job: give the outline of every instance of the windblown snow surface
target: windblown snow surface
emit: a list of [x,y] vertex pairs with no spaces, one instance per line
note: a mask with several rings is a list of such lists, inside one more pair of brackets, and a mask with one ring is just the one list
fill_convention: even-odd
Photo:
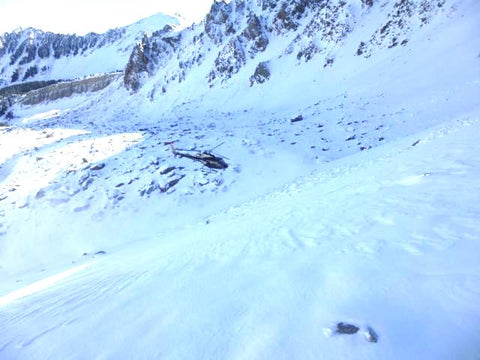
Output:
[[[74,97],[31,107],[15,106],[16,123],[0,129],[0,360],[39,359],[480,359],[480,48],[478,3],[465,1],[444,27],[433,27],[409,43],[407,50],[389,50],[373,62],[358,58],[316,78],[306,64],[304,76],[284,74],[290,88],[278,79],[236,97],[242,86],[210,91],[220,97],[187,101],[166,97],[163,104],[145,102],[142,92],[131,96],[118,81],[99,93]],[[167,143],[172,140],[179,149],[214,150],[230,164],[225,171],[213,171],[190,159],[174,157]],[[338,332],[339,322],[360,328],[354,335]],[[303,121],[290,122],[301,113]]]

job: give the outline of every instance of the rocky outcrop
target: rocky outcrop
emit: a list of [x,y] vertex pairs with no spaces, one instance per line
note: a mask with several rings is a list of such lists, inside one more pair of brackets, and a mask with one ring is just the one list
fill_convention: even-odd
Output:
[[234,7],[234,3],[232,2],[227,4],[224,0],[219,2],[214,2],[209,13],[206,15],[204,28],[206,33],[211,40],[217,45],[222,43],[227,36],[235,34],[235,29],[231,17]]
[[25,94],[21,102],[26,105],[32,105],[47,101],[53,101],[61,98],[70,97],[75,94],[79,94],[87,92],[95,92],[104,89],[114,81],[121,77],[121,73],[115,73],[111,74],[75,81],[63,82],[33,90]]
[[396,0],[390,10],[385,23],[373,33],[370,39],[361,41],[355,55],[369,58],[377,48],[393,48],[399,46],[404,46],[408,44],[410,34],[416,29],[422,27],[430,22],[434,16],[445,10],[445,6],[446,0]]
[[[205,66],[202,72],[206,74],[205,80],[210,87],[221,85],[242,74],[251,85],[265,83],[270,77],[270,63],[265,62],[266,57],[272,62],[281,57],[294,57],[299,65],[304,62],[317,61],[320,69],[335,67],[336,53],[344,44],[362,17],[367,16],[376,2],[372,0],[236,0],[227,1],[216,0],[202,23],[184,30],[180,35],[177,43],[172,44],[167,40],[172,36],[159,34],[150,38],[145,38],[135,49],[125,70],[125,83],[131,90],[138,90],[145,79],[154,75],[161,82],[155,88],[161,86],[163,94],[171,84],[184,82],[194,72],[194,68],[201,65]],[[378,6],[383,13],[388,13],[389,20],[379,29],[373,33],[371,39],[362,41],[354,55],[370,56],[377,49],[394,47],[407,44],[409,31],[428,23],[435,14],[439,12],[446,0],[388,0]],[[278,41],[275,49],[268,49],[273,39],[284,38],[284,41]],[[254,73],[241,72],[245,68],[255,69]],[[155,44],[162,51],[155,51],[151,44]],[[285,48],[281,48],[281,44],[288,44]],[[269,51],[269,55],[262,56]]]
[[254,73],[250,78],[250,87],[254,84],[261,84],[268,80],[269,80],[271,74],[270,67],[270,62],[260,62],[257,66]]
[[209,82],[211,82],[217,78],[224,80],[230,79],[232,75],[237,73],[241,67],[242,67],[246,64],[245,50],[239,38],[233,38],[226,44],[218,55],[215,61],[214,65],[214,69],[210,72],[209,77]]
[[0,119],[3,118],[9,119],[13,117],[13,114],[10,109],[14,102],[14,98],[11,96],[1,96],[0,94]]
[[146,77],[153,74],[159,67],[164,66],[167,62],[178,49],[178,45],[182,36],[171,34],[171,27],[166,27],[164,30],[155,34],[151,37],[144,36],[141,42],[137,43],[131,54],[124,71],[124,83],[127,88],[133,91],[137,91],[141,86]]
[[[201,64],[205,58],[214,59],[210,66],[206,80],[210,87],[227,82],[251,61],[267,50],[273,37],[291,37],[293,33],[297,33],[293,41],[283,51],[283,55],[293,54],[301,61],[309,61],[318,54],[322,54],[322,64],[332,65],[333,53],[341,44],[351,30],[354,16],[358,12],[343,0],[285,0],[281,1],[265,0],[234,0],[227,2],[222,0],[214,2],[203,23],[183,31],[182,36],[186,41],[162,52],[153,53],[149,41],[158,44],[166,40],[164,34],[145,39],[133,51],[125,71],[125,84],[130,90],[139,90],[145,78],[159,72],[164,75],[157,77],[163,79],[162,89],[165,90],[171,82],[184,80],[194,66]],[[259,67],[249,79],[251,83],[260,84],[268,80],[266,63]],[[369,8],[372,0],[352,0],[365,8]],[[193,38],[186,34],[196,34]],[[157,55],[161,61],[155,61]],[[256,60],[257,64],[264,62]]]
[[145,53],[145,45],[143,42],[137,44],[133,50],[131,54],[128,62],[124,72],[124,83],[127,88],[136,91],[139,89],[143,82],[143,78],[147,71],[147,67],[148,63],[147,56]]

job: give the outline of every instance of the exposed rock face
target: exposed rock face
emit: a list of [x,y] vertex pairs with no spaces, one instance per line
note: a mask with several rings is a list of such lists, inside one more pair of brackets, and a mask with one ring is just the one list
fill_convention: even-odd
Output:
[[252,12],[248,16],[247,26],[243,32],[241,36],[245,40],[247,48],[252,58],[254,57],[257,52],[261,52],[265,50],[269,42],[268,37],[263,27],[259,18]]
[[[439,12],[443,11],[446,0],[397,0],[388,14],[388,19],[383,26],[374,32],[369,40],[365,40],[360,43],[356,54],[364,56],[366,58],[370,57],[377,48],[393,48],[399,45],[404,46],[408,44],[408,37],[415,29],[423,26],[429,23]],[[368,0],[364,0],[369,4]]]
[[13,104],[13,100],[12,97],[4,97],[0,96],[0,119],[4,117],[6,117],[8,118],[11,113],[9,109],[12,104]]
[[144,36],[141,42],[136,45],[131,55],[124,72],[124,83],[127,88],[136,91],[140,88],[143,83],[144,78],[148,75],[152,75],[156,69],[166,64],[166,63],[177,50],[177,46],[180,42],[180,35],[171,35],[171,27],[166,27],[164,30],[155,34],[151,37]]
[[128,63],[125,69],[124,74],[124,83],[127,88],[137,91],[141,87],[142,83],[143,74],[147,72],[147,65],[148,63],[147,56],[145,53],[145,45],[143,42],[137,44],[134,49],[131,55]]
[[257,84],[261,84],[268,80],[269,79],[271,74],[270,69],[270,63],[268,62],[260,62],[257,66],[254,73],[250,78],[250,86],[251,86],[256,83]]
[[214,69],[210,72],[209,79],[210,82],[218,77],[224,80],[229,79],[232,75],[237,73],[241,67],[242,67],[246,64],[245,50],[239,38],[232,38],[225,46],[219,54],[214,64]]
[[[185,81],[200,68],[206,83],[211,87],[220,86],[235,77],[242,77],[243,81],[258,84],[268,81],[272,68],[269,64],[282,57],[293,57],[298,64],[317,60],[320,68],[334,67],[336,54],[358,23],[376,7],[384,14],[384,22],[359,43],[358,48],[352,52],[352,56],[369,57],[381,50],[407,45],[412,32],[428,24],[448,7],[447,0],[386,0],[382,3],[372,0],[233,0],[229,1],[215,0],[203,22],[178,32],[167,26],[151,35],[137,38],[138,44],[127,46],[128,54],[120,67],[124,69],[124,85],[133,91],[139,90],[147,78],[155,76],[157,82],[154,89],[161,88],[161,93],[168,92],[169,87]],[[29,29],[0,36],[0,87],[24,81],[44,79],[51,69],[45,61],[88,54],[94,50],[116,42],[124,36],[126,29],[116,29],[101,35],[91,33],[85,36],[59,35]],[[281,39],[273,50],[270,45],[274,39]]]
[[[202,23],[181,31],[178,42],[171,43],[172,34],[159,34],[145,39],[135,49],[125,70],[125,83],[131,90],[139,90],[145,77],[154,76],[158,80],[164,94],[168,90],[169,86],[183,82],[201,66],[205,75],[205,81],[212,87],[231,81],[235,77],[241,76],[251,84],[262,84],[269,79],[272,67],[266,65],[282,57],[295,57],[298,64],[315,60],[321,69],[335,66],[336,52],[345,44],[346,40],[360,21],[371,12],[371,8],[377,6],[387,19],[383,25],[373,31],[370,39],[364,39],[352,55],[368,57],[380,50],[408,44],[408,35],[415,29],[429,23],[433,17],[442,11],[447,0],[385,0],[382,4],[372,0],[234,0],[228,1],[216,0]],[[269,48],[273,39],[283,38],[287,41],[279,41],[274,49]],[[278,44],[288,44],[283,50]],[[252,69],[247,72],[242,72],[246,68]]]
[[[195,67],[199,66],[207,59],[214,59],[205,79],[212,86],[224,83],[240,72],[248,63],[267,51],[272,38],[280,36],[292,38],[292,33],[297,34],[280,56],[295,55],[299,61],[309,61],[320,54],[322,58],[322,63],[332,67],[333,52],[342,45],[345,38],[352,30],[355,17],[359,13],[358,8],[365,12],[373,5],[373,0],[351,0],[347,3],[343,0],[284,0],[280,1],[268,0],[234,0],[228,1],[215,1],[203,22],[182,32],[178,43],[173,44],[167,39],[173,35],[166,33],[160,33],[142,40],[133,51],[125,71],[125,85],[134,92],[141,87],[144,79],[155,74],[161,81],[162,92],[166,92],[170,84],[184,81]],[[263,59],[255,61],[259,65],[254,74],[249,77],[250,83],[260,84],[268,80],[270,76],[269,59]]]
[[[113,43],[121,38],[124,31],[123,29],[110,30],[105,34],[100,35],[93,33],[83,36],[56,34],[49,32],[44,32],[31,28],[11,33],[7,33],[0,37],[0,66],[8,58],[8,67],[15,69],[16,76],[10,77],[11,83],[30,78],[40,72],[35,62],[38,60],[50,58],[59,59],[63,57],[81,55],[90,50],[96,48],[100,48],[108,44]],[[8,71],[7,67],[3,66],[0,70],[0,76],[4,77]]]
[[65,82],[54,84],[35,90],[29,91],[22,100],[22,103],[26,105],[32,105],[47,101],[51,101],[66,97],[70,97],[74,94],[78,94],[88,92],[93,92],[101,90],[105,88],[121,76],[121,73],[115,73],[82,80]]
[[205,19],[205,33],[212,39],[215,44],[220,44],[223,42],[224,38],[235,33],[234,25],[232,21],[231,17],[234,7],[232,2],[228,4],[223,1],[219,2],[214,2],[210,11],[207,15]]

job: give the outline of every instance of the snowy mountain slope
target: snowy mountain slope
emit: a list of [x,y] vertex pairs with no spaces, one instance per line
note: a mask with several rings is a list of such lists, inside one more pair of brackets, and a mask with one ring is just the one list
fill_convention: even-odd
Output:
[[[473,1],[411,1],[287,2],[233,2],[216,4],[201,26],[145,38],[131,54],[123,79],[98,92],[32,105],[18,103],[12,107],[14,118],[0,126],[0,359],[89,358],[187,358],[478,359],[478,345],[478,220],[478,133],[480,110],[480,37],[476,37],[480,20],[479,2]],[[229,168],[217,172],[187,158],[175,157],[168,142],[192,154],[207,149],[224,156]],[[334,331],[340,321],[360,327],[356,335],[342,335]],[[378,343],[368,343],[365,334],[369,327],[378,335]],[[128,77],[138,81],[136,91],[123,85]],[[261,62],[270,73],[262,69],[250,80]]]
[[[202,88],[207,72],[200,71],[179,87],[177,93],[168,90],[163,96],[149,96],[158,78],[156,74],[133,95],[117,81],[101,93],[77,95],[71,98],[34,106],[15,105],[15,127],[3,129],[0,153],[5,154],[0,175],[1,223],[0,262],[5,269],[20,269],[48,264],[51,259],[68,258],[135,238],[146,238],[160,229],[181,227],[186,218],[175,215],[182,212],[190,219],[202,219],[214,212],[267,193],[325,163],[411,135],[447,120],[476,112],[480,105],[480,64],[475,44],[468,36],[479,22],[476,2],[464,0],[450,16],[430,23],[413,37],[405,47],[381,50],[367,59],[355,55],[356,45],[377,27],[377,16],[371,18],[366,30],[354,31],[338,55],[335,67],[318,70],[314,60],[300,66],[287,63],[277,68],[279,74],[260,86],[250,87],[247,81]],[[216,151],[225,156],[230,166],[227,171],[212,171],[186,159],[175,158],[167,142],[172,142],[179,148],[205,150],[221,145]],[[117,217],[152,219],[137,225],[128,222],[132,230],[117,230]],[[53,250],[39,253],[29,251],[31,241]],[[87,224],[98,229],[85,239],[83,228]],[[36,220],[34,228],[22,226],[24,219]],[[370,12],[386,11],[390,7],[374,5]],[[76,225],[66,221],[62,214],[73,214]],[[301,114],[304,120],[293,124],[290,120]],[[50,215],[37,222],[39,212]],[[60,245],[51,243],[55,238],[64,238]],[[92,170],[97,165],[106,166],[102,169]],[[287,72],[287,64],[296,71]]]
[[152,33],[167,26],[174,26],[179,24],[178,19],[162,14],[157,14],[126,27],[111,30],[104,34],[91,33],[84,36],[55,34],[30,28],[0,35],[0,86],[26,81],[57,79],[73,79],[99,73],[107,73],[123,69],[134,45],[147,33]]
[[[156,99],[162,104],[181,95],[181,101],[198,99],[202,97],[217,99],[210,92],[211,87],[219,88],[223,98],[236,98],[236,93],[268,94],[283,83],[290,87],[293,81],[310,83],[315,79],[324,88],[332,76],[335,82],[351,77],[354,73],[345,71],[345,61],[357,72],[366,66],[374,67],[379,60],[386,57],[390,60],[400,53],[407,53],[416,48],[408,43],[428,33],[430,40],[442,41],[435,34],[437,28],[443,26],[461,8],[476,12],[478,5],[474,2],[464,2],[436,0],[370,2],[366,1],[277,1],[250,1],[219,2],[214,5],[203,23],[180,32],[176,36],[159,34],[145,39],[135,50],[126,69],[125,82],[127,87],[137,91],[146,76],[150,76],[142,95]],[[264,76],[256,80],[255,74],[263,67]],[[470,46],[477,51],[474,39]],[[253,87],[252,91],[248,91],[249,86],[261,81]],[[473,23],[470,32],[477,33]],[[420,41],[425,44],[426,38]]]
[[[181,230],[160,232],[148,240],[109,250],[107,254],[86,255],[68,266],[1,282],[4,295],[0,297],[0,354],[7,359],[83,358],[130,359],[180,358],[185,359],[230,358],[375,359],[478,359],[479,288],[478,241],[480,235],[478,202],[480,164],[474,154],[479,152],[477,137],[480,125],[478,114],[454,119],[433,129],[385,146],[336,161],[278,191],[210,218],[209,222],[189,223]],[[361,328],[355,335],[344,335],[334,332],[338,322],[347,322]],[[369,343],[365,334],[371,327],[378,337],[378,343]]]

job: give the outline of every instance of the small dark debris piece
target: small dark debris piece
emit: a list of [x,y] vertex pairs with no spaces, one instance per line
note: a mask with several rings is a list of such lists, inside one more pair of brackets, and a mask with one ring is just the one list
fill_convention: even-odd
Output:
[[413,147],[417,145],[418,143],[419,145],[420,140],[421,139],[418,140],[411,145]]
[[351,136],[345,139],[345,141],[350,141],[356,139],[356,136],[354,135]]
[[341,322],[337,324],[337,327],[336,332],[342,334],[354,334],[358,332],[359,329],[360,328],[354,325]]
[[93,255],[105,255],[106,253],[107,252],[102,250],[97,252]]
[[298,122],[303,120],[303,116],[301,115],[296,116],[298,117],[293,118],[289,121],[291,121],[291,123]]
[[96,171],[103,169],[105,166],[105,164],[103,163],[101,163],[96,165],[92,167],[91,166],[91,170]]
[[175,168],[173,165],[172,167],[168,167],[168,168],[160,172],[161,175],[165,175],[175,170]]
[[370,327],[367,328],[366,336],[368,341],[372,343],[377,343],[378,341],[378,336],[376,332]]
[[168,183],[168,188],[171,188],[178,184],[178,183],[183,177],[182,178],[174,179],[169,182]]
[[117,188],[121,187],[125,185],[124,183],[120,183],[116,185],[116,189]]

